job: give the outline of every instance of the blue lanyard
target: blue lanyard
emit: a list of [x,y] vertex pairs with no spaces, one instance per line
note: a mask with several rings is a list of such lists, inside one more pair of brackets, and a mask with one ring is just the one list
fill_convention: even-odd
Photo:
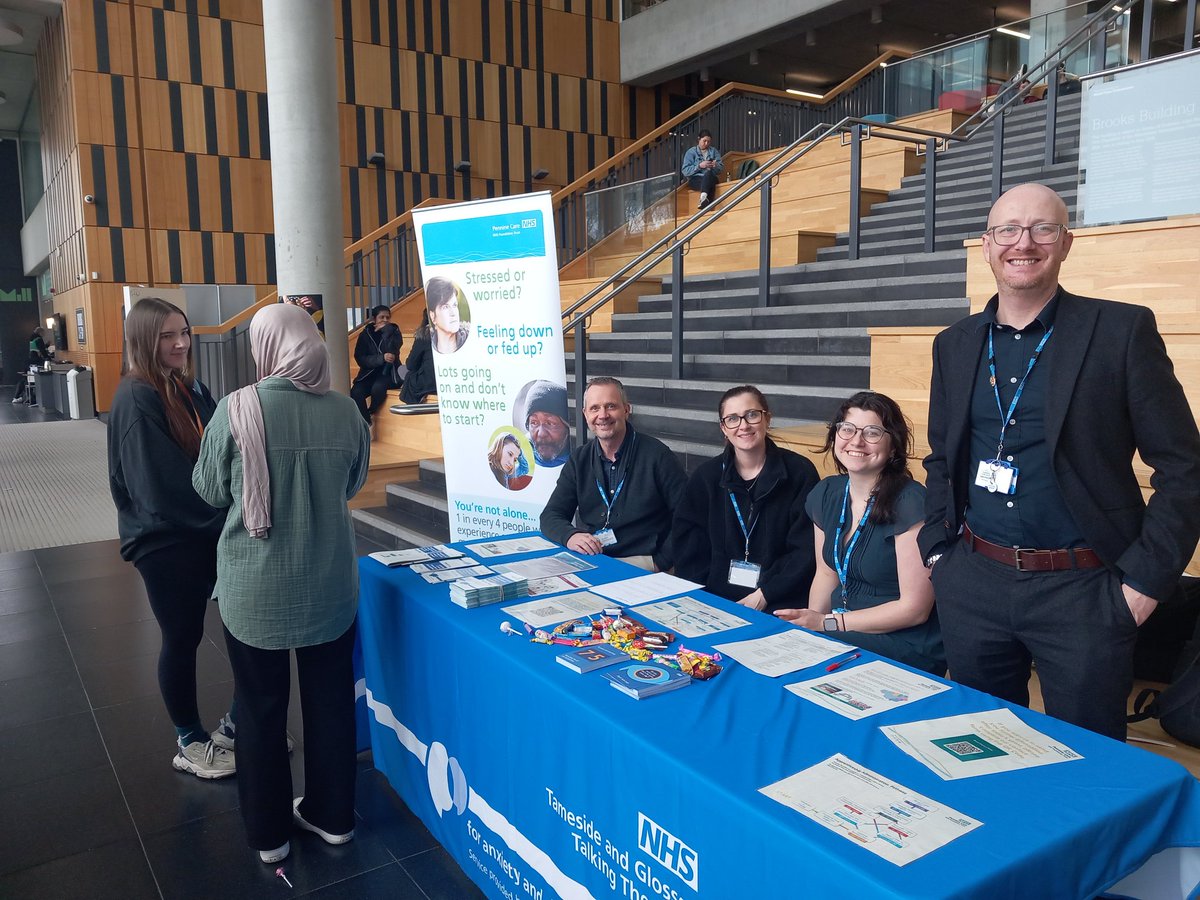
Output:
[[600,480],[596,478],[596,486],[606,509],[606,514],[603,528],[608,529],[612,509],[616,502],[618,497],[622,490],[626,480],[626,461],[627,455],[636,441],[636,431],[630,440],[629,445],[622,457],[620,466],[623,473],[610,501]]
[[1025,373],[1017,387],[1006,414],[1003,407],[999,391],[995,360],[993,337],[994,323],[989,323],[988,338],[988,359],[990,378],[998,409],[1002,417],[1000,434],[996,456],[997,460],[1002,454],[1007,427],[1014,414],[1028,378],[1041,354],[1054,329],[1053,325],[1048,329],[1039,343],[1030,359]]
[[844,557],[839,560],[839,552],[843,530],[846,522],[850,505],[850,485],[847,479],[841,512],[833,549],[833,557],[834,567],[840,583],[843,608],[848,598],[847,588],[850,559],[856,544],[864,529],[875,501],[874,493],[868,500],[863,516],[850,538]]
[[[750,537],[758,520],[758,516],[754,517],[748,530],[743,517],[733,492],[729,490],[728,494],[742,532],[745,540],[744,561],[748,562],[748,550]],[[752,507],[753,511],[753,501],[751,501]]]

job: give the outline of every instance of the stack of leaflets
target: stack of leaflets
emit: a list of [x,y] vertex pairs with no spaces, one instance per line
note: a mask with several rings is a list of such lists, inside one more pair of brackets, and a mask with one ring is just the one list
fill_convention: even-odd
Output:
[[602,673],[610,681],[612,687],[637,699],[641,699],[685,687],[691,684],[692,678],[682,671],[654,664],[640,662]]
[[439,560],[460,558],[466,555],[461,551],[445,545],[435,545],[426,547],[400,550],[382,551],[369,554],[370,558],[379,562],[388,567],[407,566],[417,563],[424,563]]
[[488,575],[464,578],[453,582],[450,586],[450,598],[455,604],[465,608],[472,608],[521,597],[528,596],[528,582],[526,578],[512,573],[499,573]]
[[629,662],[630,658],[626,653],[609,644],[598,644],[573,649],[560,654],[556,657],[557,662],[578,673],[585,673],[623,662]]

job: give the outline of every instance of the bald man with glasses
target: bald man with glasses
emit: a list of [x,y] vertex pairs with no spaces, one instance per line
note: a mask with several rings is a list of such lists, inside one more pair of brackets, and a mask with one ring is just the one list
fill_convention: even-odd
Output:
[[[1035,662],[1047,714],[1123,741],[1136,631],[1160,603],[1171,600],[1200,536],[1200,435],[1149,308],[1073,295],[1058,284],[1059,271],[1072,246],[1067,207],[1052,190],[1028,183],[1005,193],[991,209],[981,245],[998,287],[983,311],[946,328],[935,340],[930,404],[926,523],[918,540],[934,586],[951,678],[1015,703],[1028,706],[1031,662]],[[1153,470],[1154,496],[1145,503],[1131,462],[1136,451]]]

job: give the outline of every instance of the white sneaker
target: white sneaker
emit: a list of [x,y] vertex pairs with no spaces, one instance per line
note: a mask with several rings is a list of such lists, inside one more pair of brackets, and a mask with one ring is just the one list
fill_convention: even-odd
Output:
[[272,850],[259,850],[260,860],[266,864],[271,864],[280,862],[287,858],[290,852],[290,842],[285,842],[283,845]]
[[314,833],[323,839],[327,844],[340,845],[348,842],[354,838],[354,828],[344,834],[331,834],[305,820],[299,811],[299,807],[304,797],[296,797],[293,804],[295,824],[302,829]]
[[175,769],[193,774],[203,779],[222,779],[236,774],[236,766],[234,752],[217,747],[211,739],[206,742],[193,742],[184,747],[180,747],[172,763]]

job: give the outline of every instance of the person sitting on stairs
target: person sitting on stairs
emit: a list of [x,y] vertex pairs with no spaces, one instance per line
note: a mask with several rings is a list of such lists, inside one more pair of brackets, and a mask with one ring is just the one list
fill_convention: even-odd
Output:
[[689,188],[700,192],[699,210],[705,209],[715,198],[719,174],[724,167],[720,152],[712,143],[712,134],[707,130],[701,130],[698,137],[698,144],[685,152],[681,170],[683,175],[688,181]]

